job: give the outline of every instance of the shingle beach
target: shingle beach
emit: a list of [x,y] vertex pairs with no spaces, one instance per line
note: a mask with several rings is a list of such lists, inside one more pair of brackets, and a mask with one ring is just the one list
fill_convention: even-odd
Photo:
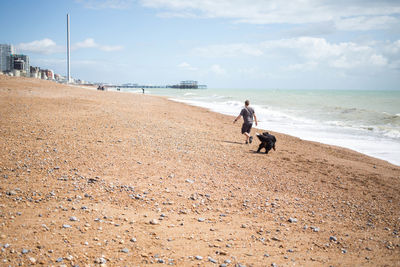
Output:
[[[259,141],[244,145],[239,124],[232,124],[234,118],[155,96],[120,92],[100,91],[33,79],[0,76],[0,266],[36,265],[53,266],[289,266],[400,266],[400,167],[347,149],[308,141],[274,132],[277,139],[276,149],[268,154],[256,153]],[[253,135],[263,130],[253,129]]]

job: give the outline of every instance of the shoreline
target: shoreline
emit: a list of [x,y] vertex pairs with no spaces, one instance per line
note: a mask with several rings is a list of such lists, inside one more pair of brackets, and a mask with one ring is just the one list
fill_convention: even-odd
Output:
[[[305,141],[315,142],[326,145],[330,145],[335,146],[340,148],[349,149],[353,151],[376,159],[383,160],[400,168],[400,164],[392,155],[391,157],[381,156],[377,155],[377,152],[369,151],[371,152],[363,151],[362,147],[356,148],[351,146],[343,146],[334,142],[327,140],[329,139],[323,140],[318,140],[321,139],[316,137],[312,138],[306,138],[300,135],[289,133],[284,133],[278,130],[278,131],[264,128],[259,126],[257,127],[253,127],[253,128],[265,131],[270,131],[277,132],[297,138],[299,138]],[[193,101],[186,99],[180,99],[173,96],[161,96],[167,99],[178,103],[182,103],[186,104],[190,106],[203,108],[212,112],[215,112],[223,115],[236,117],[236,114],[232,114],[228,112],[223,112],[219,111],[214,108],[209,107],[200,101]],[[159,95],[150,93],[148,95],[161,97]],[[124,91],[127,93],[140,93],[136,92]],[[383,140],[383,142],[387,142],[387,140]],[[353,137],[355,141],[355,139],[357,138]]]
[[[391,159],[382,158],[377,156],[373,155],[373,153],[366,153],[355,149],[350,147],[342,146],[335,144],[322,141],[319,141],[311,139],[307,139],[300,136],[295,135],[288,133],[283,133],[278,131],[274,131],[269,129],[260,128],[259,126],[254,126],[253,129],[257,129],[263,131],[267,131],[274,132],[282,134],[293,137],[294,138],[298,138],[304,141],[313,142],[323,145],[334,146],[338,148],[347,149],[352,151],[358,153],[374,158],[378,160],[382,160],[390,164],[400,167],[400,163],[398,164]],[[225,113],[222,113],[200,105],[192,104],[189,103],[184,100],[169,98],[171,97],[167,97],[167,99],[178,103],[182,103],[186,104],[190,106],[203,108],[212,112],[215,112],[223,115],[235,117],[237,116]],[[156,96],[158,95],[153,95]]]
[[277,138],[277,150],[267,154],[257,154],[258,141],[248,146],[241,144],[240,126],[232,123],[231,117],[157,96],[88,90],[31,79],[4,77],[0,75],[0,147],[3,152],[0,156],[0,175],[2,182],[0,189],[0,242],[3,246],[0,256],[4,264],[17,265],[39,264],[52,265],[65,264],[123,266],[127,264],[143,266],[169,264],[183,266],[223,264],[227,262],[249,266],[289,265],[312,266],[330,265],[339,266],[372,266],[381,265],[396,266],[400,264],[400,213],[400,168],[385,161],[343,148],[309,141],[274,132]]

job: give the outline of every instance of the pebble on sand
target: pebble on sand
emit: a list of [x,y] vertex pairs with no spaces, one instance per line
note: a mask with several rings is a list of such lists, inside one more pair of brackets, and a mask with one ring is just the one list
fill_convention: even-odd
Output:
[[151,219],[149,223],[152,225],[158,225],[159,223],[160,222],[156,219],[152,219],[152,221]]

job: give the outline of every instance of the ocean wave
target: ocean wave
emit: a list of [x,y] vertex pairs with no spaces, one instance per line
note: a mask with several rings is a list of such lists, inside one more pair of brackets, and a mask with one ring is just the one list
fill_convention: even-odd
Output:
[[375,131],[383,135],[384,136],[395,139],[400,141],[400,129],[397,128],[397,129],[391,127],[385,126],[378,126],[374,128],[373,127],[373,131]]

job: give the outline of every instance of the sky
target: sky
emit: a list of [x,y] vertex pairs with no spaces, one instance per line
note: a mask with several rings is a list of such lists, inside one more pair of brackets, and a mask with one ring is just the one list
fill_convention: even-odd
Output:
[[18,53],[29,55],[31,65],[51,69],[62,75],[66,75],[66,15],[70,13],[71,76],[88,81],[119,84],[132,83],[151,85],[176,84],[184,80],[195,80],[211,88],[294,89],[400,90],[400,0],[198,0],[17,0],[0,0],[0,43],[13,44]]

